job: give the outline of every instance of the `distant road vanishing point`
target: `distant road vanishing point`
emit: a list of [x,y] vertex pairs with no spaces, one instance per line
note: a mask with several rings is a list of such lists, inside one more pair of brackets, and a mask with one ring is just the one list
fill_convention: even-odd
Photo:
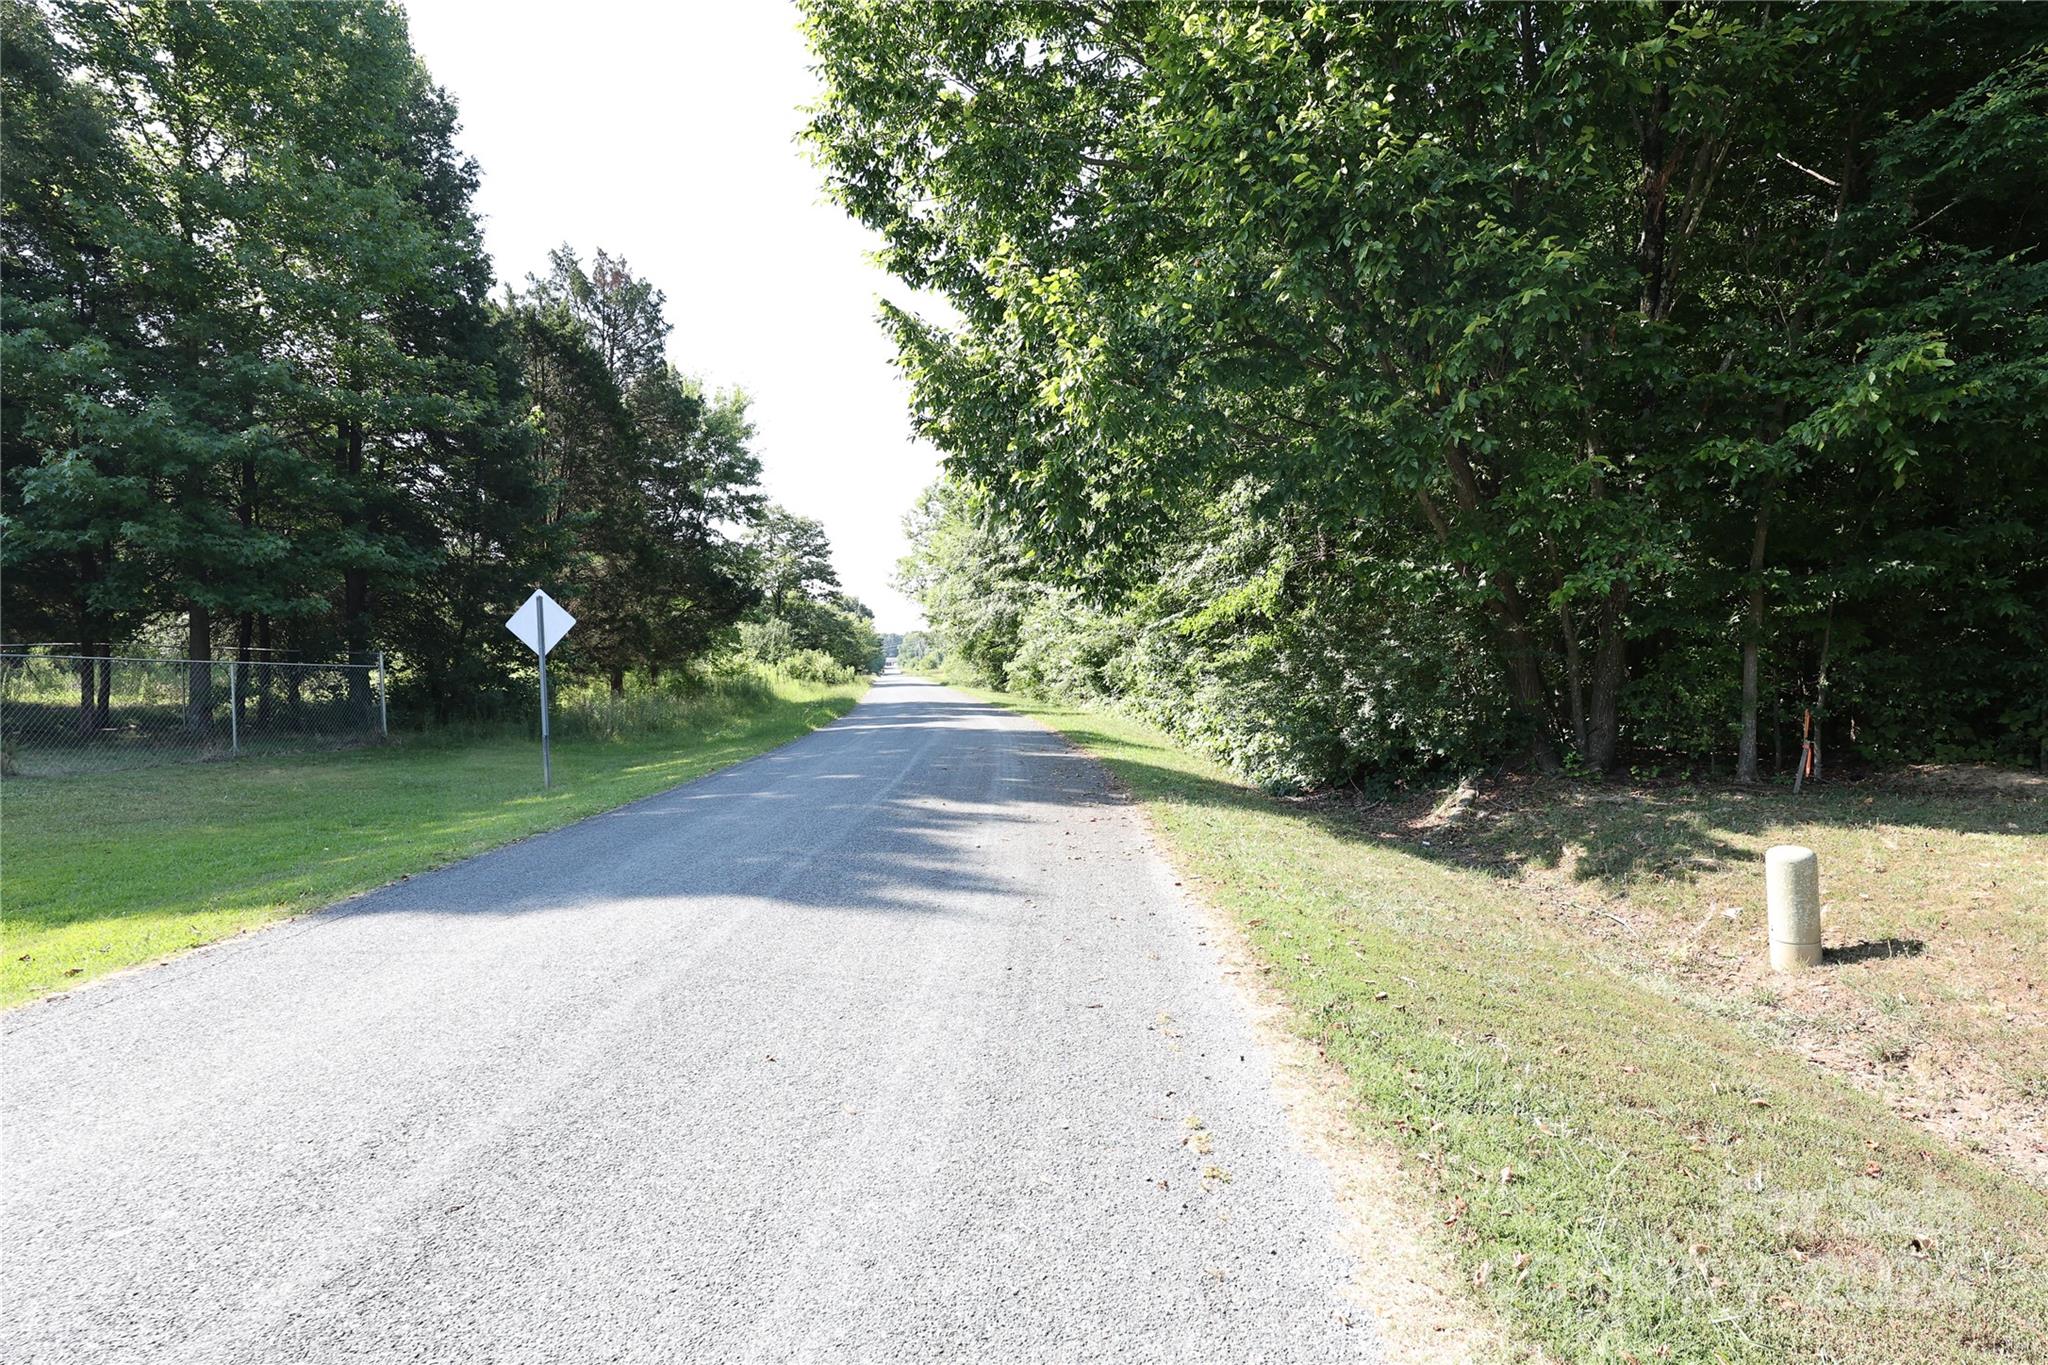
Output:
[[1371,1360],[1371,1316],[1352,1300],[1329,1178],[1293,1142],[1260,1049],[1196,919],[1101,768],[1034,723],[930,683],[891,674],[850,715],[796,743],[659,796],[230,942],[4,1015],[4,1359],[20,1362],[923,1360]]

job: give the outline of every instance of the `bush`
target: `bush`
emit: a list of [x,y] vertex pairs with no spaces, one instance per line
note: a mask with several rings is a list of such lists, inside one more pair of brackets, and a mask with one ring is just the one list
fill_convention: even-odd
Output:
[[841,663],[826,652],[816,649],[804,649],[792,652],[783,659],[779,667],[786,676],[796,680],[824,684],[842,684],[854,682],[860,674],[857,668]]
[[1300,789],[1347,781],[1364,774],[1394,776],[1479,765],[1501,757],[1516,727],[1484,646],[1453,599],[1461,588],[1449,574],[1433,575],[1366,553],[1304,561],[1268,528],[1221,526],[1178,558],[1172,571],[1122,613],[1088,613],[1069,603],[1054,628],[1042,610],[1028,611],[1012,679],[1071,697],[1118,698],[1148,719],[1269,789]]
[[763,664],[778,665],[797,650],[796,632],[789,621],[776,617],[771,617],[765,620],[742,622],[739,628],[741,652],[750,658]]
[[757,667],[743,665],[681,670],[665,675],[659,685],[632,678],[624,695],[613,695],[605,684],[590,683],[554,690],[551,732],[559,739],[609,741],[660,735],[686,729],[698,729],[765,705],[772,697],[771,679]]
[[1039,698],[1081,700],[1102,698],[1110,694],[1109,670],[1128,641],[1127,625],[1120,617],[1090,608],[1072,592],[1048,592],[1023,609],[1014,648],[1004,674],[1009,689]]

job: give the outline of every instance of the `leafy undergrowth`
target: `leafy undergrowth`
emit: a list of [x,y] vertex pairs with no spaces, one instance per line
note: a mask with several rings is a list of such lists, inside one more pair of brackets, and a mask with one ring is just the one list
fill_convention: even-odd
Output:
[[[2048,1359],[2048,1201],[2022,1179],[1926,1133],[1882,1102],[1694,998],[1700,994],[1614,959],[1504,868],[1521,843],[1540,847],[1541,815],[1519,842],[1505,824],[1476,839],[1490,857],[1445,856],[1434,833],[1376,828],[1349,806],[1271,799],[1125,718],[1004,697],[1105,760],[1151,815],[1179,866],[1208,899],[1239,922],[1301,1029],[1346,1076],[1360,1129],[1397,1150],[1475,1288],[1533,1341],[1566,1360],[1938,1361]],[[1616,802],[1575,867],[1619,878],[1655,828]],[[1870,933],[1909,937],[1917,921],[1872,913]],[[1730,836],[1730,868],[1750,851]],[[1691,912],[1674,904],[1658,913],[1678,922]],[[1775,839],[1766,821],[1741,836]]]
[[761,685],[712,691],[669,708],[670,725],[655,725],[639,706],[627,718],[574,714],[565,728],[608,738],[558,739],[553,750],[554,787],[540,789],[538,743],[522,737],[472,737],[460,743],[416,738],[361,750],[58,778],[8,778],[0,805],[0,1004],[11,1004],[236,933],[647,796],[794,739],[850,710],[865,684],[823,685],[776,679]]

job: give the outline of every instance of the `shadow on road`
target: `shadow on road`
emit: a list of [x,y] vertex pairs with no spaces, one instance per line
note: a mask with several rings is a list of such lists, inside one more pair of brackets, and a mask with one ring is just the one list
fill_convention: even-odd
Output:
[[839,721],[787,746],[692,783],[370,894],[335,911],[348,914],[514,915],[556,911],[602,902],[758,901],[764,912],[805,909],[926,915],[967,913],[977,898],[1017,893],[980,853],[989,825],[1068,816],[1119,801],[1101,768],[1049,732],[998,707],[940,692],[929,684],[891,678],[877,684],[867,701]]

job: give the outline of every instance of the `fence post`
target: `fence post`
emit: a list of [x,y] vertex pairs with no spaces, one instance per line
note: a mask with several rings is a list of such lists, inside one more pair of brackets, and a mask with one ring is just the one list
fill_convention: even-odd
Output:
[[239,756],[239,705],[237,669],[235,660],[231,659],[227,661],[229,673],[230,725],[231,735],[231,756]]
[[377,653],[377,682],[380,738],[388,738],[388,716],[385,659],[385,652],[380,649]]

